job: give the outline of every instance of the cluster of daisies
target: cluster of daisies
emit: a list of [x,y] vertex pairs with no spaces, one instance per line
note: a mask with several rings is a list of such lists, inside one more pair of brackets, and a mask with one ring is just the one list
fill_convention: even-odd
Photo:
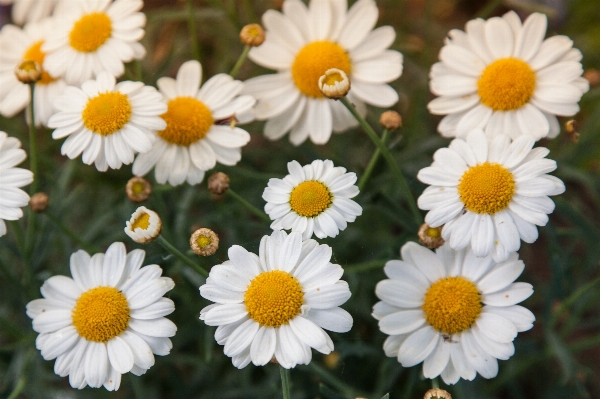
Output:
[[[388,108],[398,101],[398,93],[388,84],[402,74],[402,54],[389,48],[396,38],[392,26],[374,28],[379,15],[375,0],[357,0],[349,9],[345,1],[325,0],[284,0],[281,12],[269,10],[262,16],[267,39],[248,53],[251,61],[276,72],[241,81],[220,73],[204,81],[201,64],[191,60],[180,65],[176,78],[160,77],[155,88],[136,81],[119,81],[127,63],[144,58],[146,51],[140,43],[146,21],[141,0],[13,0],[14,21],[25,26],[7,25],[0,32],[0,114],[9,118],[33,105],[35,118],[28,123],[53,129],[52,138],[63,141],[62,154],[104,171],[130,164],[136,177],[153,171],[157,183],[198,185],[216,164],[236,165],[251,135],[236,125],[264,119],[264,135],[274,141],[288,134],[291,144],[298,145],[309,139],[316,144],[326,144],[332,135],[359,124],[342,103],[324,95],[318,83],[327,70],[342,71],[352,84],[347,96],[361,116],[367,112],[366,104]],[[514,355],[513,339],[533,326],[534,314],[518,304],[534,293],[530,284],[515,281],[525,269],[517,254],[522,241],[533,243],[555,207],[550,197],[566,190],[561,180],[548,174],[557,168],[547,149],[533,146],[538,139],[556,137],[560,130],[557,117],[577,114],[578,102],[589,86],[582,77],[581,54],[564,35],[545,38],[547,17],[534,12],[523,23],[514,11],[503,16],[469,21],[465,30],[451,30],[431,72],[430,91],[439,96],[428,105],[432,114],[445,115],[437,128],[443,136],[454,138],[448,147],[435,152],[432,165],[419,171],[417,178],[428,186],[418,200],[418,207],[426,212],[424,233],[435,252],[410,241],[401,248],[401,260],[391,260],[383,268],[388,278],[377,284],[373,314],[387,338],[382,349],[407,368],[422,363],[425,378],[440,377],[447,383],[497,376],[498,361]],[[215,338],[236,367],[265,364],[274,359],[285,369],[311,362],[312,348],[327,355],[335,347],[326,330],[338,333],[350,331],[354,320],[341,306],[351,297],[341,266],[331,262],[332,248],[311,238],[335,237],[362,213],[362,207],[352,199],[359,194],[356,175],[326,159],[305,165],[289,161],[287,177],[270,179],[262,195],[273,233],[261,239],[258,256],[235,244],[228,250],[228,260],[212,268],[199,294],[214,303],[201,310],[200,317],[207,325],[216,326]],[[71,386],[118,389],[122,373],[144,374],[154,363],[154,355],[168,355],[177,326],[164,317],[174,311],[174,303],[163,296],[175,286],[157,265],[143,266],[144,250],[127,251],[122,243],[115,243],[103,254],[73,253],[70,263],[72,277],[53,276],[41,286],[42,297],[29,303],[26,311],[39,335],[36,344],[45,360],[55,359],[55,373],[69,377]],[[35,179],[31,171],[15,167],[27,157],[18,140],[0,131],[0,235],[6,234],[5,220],[18,220],[30,197],[21,188]],[[128,224],[133,239],[151,240],[145,231],[161,222],[156,213],[141,207]],[[15,77],[14,69],[25,61],[33,61],[43,68],[33,90]]]

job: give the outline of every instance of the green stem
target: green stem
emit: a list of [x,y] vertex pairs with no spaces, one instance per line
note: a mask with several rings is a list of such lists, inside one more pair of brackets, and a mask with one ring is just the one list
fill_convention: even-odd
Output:
[[234,78],[236,77],[240,70],[247,57],[250,50],[251,50],[251,46],[247,45],[245,45],[244,49],[233,68],[230,73],[230,75]]
[[29,109],[30,124],[29,125],[29,137],[30,143],[29,147],[30,169],[34,176],[34,180],[30,186],[30,194],[32,195],[36,193],[38,188],[39,177],[38,173],[37,146],[37,139],[35,122],[34,101],[34,92],[35,84],[33,83],[29,85],[30,89],[30,93],[31,99]]
[[26,381],[24,377],[22,377],[18,380],[17,384],[11,393],[8,397],[8,399],[17,399],[21,392],[25,387],[25,385]]
[[344,272],[360,272],[378,268],[382,268],[385,264],[387,260],[372,260],[374,261],[369,261],[361,263],[351,264],[344,267]]
[[250,203],[230,188],[228,188],[227,193],[243,205],[251,212],[266,222],[270,223],[272,222],[268,215],[263,212]]
[[282,384],[283,399],[291,399],[290,390],[290,381],[289,370],[285,368],[280,365],[279,367]]
[[563,302],[559,308],[554,314],[549,323],[550,327],[554,326],[559,319],[562,314],[575,302],[582,296],[585,294],[599,282],[600,282],[600,277],[599,277],[579,289]]
[[188,25],[189,33],[191,41],[191,47],[193,59],[200,61],[200,50],[198,41],[196,23],[193,2],[193,0],[187,0],[188,21]]
[[355,108],[346,97],[342,97],[341,100],[342,104],[347,108],[356,119],[373,142],[379,149],[381,153],[388,163],[404,194],[417,224],[421,224],[423,220],[409,187],[393,157],[386,146],[383,143],[365,119],[359,114]]
[[87,251],[93,254],[96,253],[102,252],[101,249],[87,242],[81,238],[78,234],[74,232],[70,229],[58,218],[52,214],[47,211],[43,213],[53,224],[74,241]]
[[156,240],[163,248],[169,252],[183,263],[190,267],[199,274],[204,277],[208,277],[209,273],[203,268],[197,264],[193,261],[171,244],[161,235],[159,235]]
[[356,390],[352,387],[348,385],[332,374],[321,366],[317,365],[315,361],[311,361],[307,366],[312,372],[320,377],[325,382],[336,389],[344,395],[344,396],[353,397],[361,396],[365,397],[368,395]]
[[435,389],[439,389],[439,382],[437,378],[438,377],[431,379],[432,388]]
[[[376,148],[366,168],[364,173],[359,181],[358,185],[359,191],[362,192],[372,173],[374,168],[378,162],[381,152],[379,148]],[[385,144],[388,138],[390,132],[388,129],[384,129],[382,136],[381,141]]]

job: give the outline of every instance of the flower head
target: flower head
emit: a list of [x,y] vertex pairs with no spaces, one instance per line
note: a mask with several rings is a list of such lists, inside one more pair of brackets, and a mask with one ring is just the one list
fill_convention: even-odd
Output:
[[517,304],[529,297],[533,292],[532,285],[514,281],[523,271],[524,265],[515,252],[506,262],[497,263],[489,256],[482,258],[477,257],[470,248],[455,251],[446,244],[434,252],[410,242],[401,247],[402,260],[387,261],[384,271],[389,278],[378,283],[376,287],[376,294],[381,301],[374,306],[373,315],[378,321],[381,331],[389,335],[384,344],[384,350],[387,356],[396,357],[404,367],[410,367],[423,362],[423,373],[426,378],[434,378],[440,375],[447,384],[454,384],[461,378],[472,381],[478,372],[483,378],[494,378],[498,371],[498,359],[505,360],[514,354],[513,341],[519,332],[530,330],[536,317],[528,310]]
[[315,240],[302,241],[300,234],[275,231],[271,235],[262,237],[258,256],[236,245],[229,249],[229,260],[212,268],[206,284],[200,287],[200,295],[216,303],[203,308],[199,318],[209,325],[218,327],[214,335],[217,343],[224,346],[224,353],[232,359],[233,365],[241,369],[252,361],[255,365],[264,365],[274,357],[282,367],[291,368],[299,364],[307,364],[312,360],[311,347],[326,355],[333,350],[333,343],[324,329],[336,332],[348,332],[352,325],[352,317],[344,310],[338,307],[351,298],[347,282],[339,280],[344,270],[338,265],[329,262],[332,254],[330,246],[318,244]]
[[265,39],[265,33],[262,27],[258,24],[249,24],[244,26],[240,32],[240,39],[242,43],[248,46],[257,47],[264,43]]
[[143,206],[139,206],[131,216],[130,220],[126,222],[126,226],[124,230],[127,235],[137,243],[145,244],[150,242],[157,238],[162,229],[162,221],[157,213]]
[[319,78],[318,85],[319,89],[324,96],[330,99],[338,99],[348,94],[351,84],[345,72],[335,68],[330,68]]
[[212,255],[217,251],[219,244],[219,238],[217,234],[210,229],[206,228],[200,228],[193,233],[190,238],[190,244],[191,248],[197,255],[202,256],[208,256]]
[[152,193],[152,186],[151,182],[146,179],[141,177],[135,176],[130,179],[127,183],[125,189],[127,197],[133,202],[138,203],[146,201]]
[[43,299],[36,299],[27,304],[27,314],[33,321],[33,329],[40,334],[35,343],[45,360],[56,359],[54,370],[61,377],[68,376],[72,388],[97,387],[103,386],[110,391],[119,389],[122,374],[129,372],[142,376],[154,363],[154,355],[166,356],[172,347],[169,337],[175,335],[176,327],[172,322],[164,317],[174,311],[174,304],[171,299],[161,297],[175,286],[169,277],[161,277],[162,269],[156,265],[141,267],[146,253],[138,249],[127,254],[123,243],[114,243],[106,251],[92,256],[82,250],[71,255],[70,266],[72,277],[54,276],[45,281],[41,288]]

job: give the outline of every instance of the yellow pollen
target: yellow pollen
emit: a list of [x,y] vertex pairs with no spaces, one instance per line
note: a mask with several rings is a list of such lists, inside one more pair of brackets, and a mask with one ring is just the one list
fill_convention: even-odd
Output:
[[132,184],[132,190],[133,194],[138,195],[145,191],[146,186],[144,183],[140,182],[136,182]]
[[496,111],[505,111],[518,109],[525,105],[532,98],[536,85],[536,77],[535,73],[527,63],[521,60],[510,57],[496,60],[485,68],[477,83],[478,87],[478,92],[482,103]]
[[341,82],[345,79],[344,78],[340,73],[336,72],[328,74],[323,81],[324,85],[332,86],[336,84],[337,82]]
[[[308,44],[301,49],[296,56],[291,69],[293,79],[297,88],[305,95],[314,98],[323,98],[323,95],[319,89],[318,84],[319,79],[329,68],[336,68],[341,70],[350,76],[351,68],[351,62],[349,56],[342,47],[335,43],[327,41],[317,41]],[[340,75],[340,81],[342,80]]]
[[449,334],[453,334],[461,332],[470,328],[479,316],[482,307],[481,300],[481,296],[475,284],[463,277],[459,276],[443,278],[432,284],[426,292],[422,308],[425,313],[427,323],[431,325],[434,329],[442,333]]
[[130,310],[125,296],[120,291],[113,287],[105,286],[101,286],[89,290],[83,293],[77,300],[72,313],[72,318],[73,324],[80,336],[90,341],[101,342],[106,342],[124,332],[128,326],[128,322],[130,318],[129,314]]
[[[29,47],[23,56],[23,60],[36,61],[39,65],[43,66],[44,59],[46,54],[41,50],[41,46],[43,45],[44,41],[42,40],[35,43]],[[36,84],[48,84],[53,82],[56,80],[45,71],[43,71],[40,80],[37,81]]]
[[75,23],[69,35],[70,46],[77,51],[87,53],[95,51],[111,37],[112,31],[112,23],[110,19],[105,13],[99,12],[89,14],[85,15]]
[[150,215],[147,213],[143,213],[143,214],[136,218],[134,222],[132,223],[131,230],[133,231],[138,228],[142,228],[140,229],[145,230],[150,226]]
[[309,180],[301,183],[293,189],[290,195],[290,205],[292,210],[301,216],[308,217],[314,217],[318,215],[328,208],[333,203],[333,196],[327,187],[323,183],[313,180]]
[[440,230],[437,228],[431,228],[431,227],[426,230],[426,234],[427,236],[432,238],[436,238],[440,237]]
[[132,112],[131,105],[127,96],[119,92],[106,92],[97,95],[96,97],[89,99],[82,114],[82,118],[85,126],[92,132],[105,136],[111,135],[124,127],[130,119]]
[[201,235],[196,239],[196,244],[201,248],[203,248],[211,244],[212,242],[211,238],[207,236]]
[[157,133],[161,138],[169,143],[184,146],[188,146],[206,136],[214,122],[210,109],[202,102],[194,98],[188,97],[178,97],[168,101],[168,109],[166,113],[160,116],[168,123],[166,129]]
[[512,173],[503,166],[497,163],[486,162],[471,167],[464,173],[459,182],[458,189],[460,199],[468,210],[480,214],[494,214],[507,208],[512,199],[515,189],[515,182]]
[[272,270],[274,271],[264,272],[255,277],[251,282],[244,296],[244,302],[248,313],[251,318],[262,326],[269,327],[278,327],[287,323],[301,312],[301,307],[304,302],[304,295],[299,281],[288,273],[280,270]]

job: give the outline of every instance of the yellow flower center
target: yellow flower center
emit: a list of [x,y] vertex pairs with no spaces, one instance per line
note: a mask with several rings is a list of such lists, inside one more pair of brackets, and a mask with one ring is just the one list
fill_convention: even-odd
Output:
[[96,97],[89,99],[82,114],[82,118],[85,126],[92,132],[105,136],[111,135],[124,127],[131,117],[132,111],[131,105],[127,96],[119,92],[106,92],[97,95]]
[[323,94],[320,91],[318,85],[319,78],[330,68],[336,68],[341,70],[350,76],[351,68],[351,62],[349,56],[342,47],[335,43],[327,41],[318,41],[307,44],[299,51],[292,65],[292,76],[296,86],[304,95],[314,98],[323,98]]
[[309,180],[301,183],[293,189],[290,195],[290,205],[292,210],[298,214],[305,217],[314,217],[320,214],[332,204],[333,200],[333,196],[327,187],[323,183],[313,180]]
[[437,331],[448,334],[453,334],[461,332],[470,328],[479,316],[482,307],[481,300],[481,296],[475,284],[463,277],[460,276],[443,278],[432,284],[426,292],[422,308],[425,313],[427,323],[431,325]]
[[326,85],[330,86],[334,86],[336,83],[341,82],[345,79],[344,78],[339,72],[334,72],[326,75],[325,79],[323,80],[323,84]]
[[210,109],[202,102],[194,98],[188,97],[178,97],[168,101],[168,109],[166,113],[160,116],[167,122],[167,126],[165,130],[158,132],[158,135],[164,140],[170,143],[183,146],[188,146],[206,136],[214,122]]
[[143,213],[143,214],[136,218],[132,224],[131,229],[133,231],[138,228],[142,228],[140,229],[145,230],[150,226],[150,215],[147,213]]
[[439,228],[433,228],[429,227],[426,231],[425,234],[429,237],[434,238],[438,238],[441,236],[441,232]]
[[261,273],[252,280],[244,296],[244,302],[248,313],[251,318],[262,326],[269,327],[278,327],[287,323],[301,312],[301,307],[304,302],[304,295],[299,281],[288,273],[280,270],[275,270],[267,272]]
[[139,195],[145,191],[146,189],[146,184],[142,183],[144,182],[134,182],[131,187],[132,191],[134,195]]
[[486,162],[471,167],[464,173],[459,182],[458,189],[460,199],[468,210],[480,214],[494,214],[506,208],[511,201],[515,190],[515,182],[512,173],[503,166],[497,163]]
[[70,46],[77,51],[87,53],[95,51],[111,37],[112,31],[112,23],[110,19],[105,13],[99,12],[89,14],[85,15],[75,23],[69,35]]
[[[23,56],[23,60],[36,61],[40,66],[44,67],[43,66],[44,59],[46,54],[41,50],[41,46],[43,45],[44,41],[42,40],[35,43],[29,47],[26,51]],[[48,84],[53,82],[56,80],[45,71],[43,71],[40,80],[37,81],[36,84]]]
[[212,241],[211,237],[202,235],[201,235],[196,239],[196,243],[200,248],[204,248],[206,247],[212,243]]
[[518,109],[526,104],[532,98],[536,85],[536,77],[535,73],[527,63],[521,60],[509,57],[496,60],[485,68],[477,83],[478,87],[478,92],[482,103],[496,111],[505,111]]
[[128,326],[128,322],[130,318],[129,314],[130,310],[128,306],[127,300],[123,293],[113,287],[105,286],[101,286],[89,290],[83,293],[77,300],[72,313],[72,318],[73,324],[80,336],[90,341],[101,342],[106,342],[124,332]]

